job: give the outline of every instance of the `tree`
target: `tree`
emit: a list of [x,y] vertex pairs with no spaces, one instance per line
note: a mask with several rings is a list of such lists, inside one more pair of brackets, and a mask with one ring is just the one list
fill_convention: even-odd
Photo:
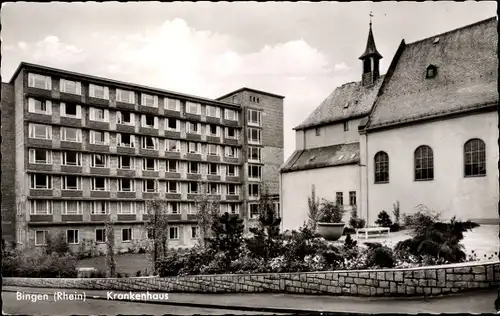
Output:
[[148,220],[145,222],[147,238],[150,243],[150,247],[148,247],[150,258],[152,262],[152,268],[156,274],[157,270],[157,264],[158,260],[167,256],[168,250],[169,217],[167,209],[166,201],[156,198],[155,199],[146,201],[146,212],[148,216]]
[[220,215],[220,205],[219,201],[215,199],[213,195],[208,192],[208,186],[206,182],[200,182],[201,192],[197,197],[195,201],[195,205],[197,212],[197,221],[200,232],[199,237],[199,241],[202,247],[206,248],[210,239],[212,235],[212,229],[215,221]]
[[105,222],[106,247],[107,246],[106,258],[106,262],[107,272],[108,277],[116,277],[116,263],[114,255],[115,239],[115,235],[114,226],[109,220]]
[[276,212],[274,203],[269,195],[267,187],[264,187],[263,194],[261,194],[259,202],[259,214],[257,226],[249,228],[249,230],[253,235],[251,238],[247,239],[247,246],[253,253],[267,260],[276,256],[281,252],[280,245],[282,245],[281,240],[280,227],[281,219]]
[[61,254],[70,253],[70,249],[66,239],[66,237],[63,231],[59,232],[53,236],[49,234],[47,234],[46,239],[45,251],[47,255],[49,255],[53,253]]
[[309,226],[313,231],[317,231],[316,230],[318,218],[320,211],[320,201],[319,197],[316,197],[315,186],[316,185],[312,185],[311,194],[311,195],[308,199],[308,205],[309,209],[308,216],[309,220],[308,221]]
[[231,215],[226,212],[214,220],[212,227],[213,237],[208,239],[210,248],[216,252],[223,252],[228,260],[227,264],[236,259],[238,256],[243,239],[244,226],[242,219],[235,215]]

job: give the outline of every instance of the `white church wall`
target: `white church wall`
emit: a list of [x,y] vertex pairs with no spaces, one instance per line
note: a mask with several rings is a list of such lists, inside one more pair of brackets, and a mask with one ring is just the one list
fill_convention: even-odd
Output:
[[[359,136],[358,127],[361,119],[352,119],[348,121],[349,129],[348,131],[344,131],[344,126],[343,122],[328,125],[319,127],[319,135],[316,134],[316,128],[305,129],[305,144],[303,145],[305,149],[341,144],[346,143],[359,142]],[[299,134],[296,132],[296,138],[299,138]],[[296,140],[297,144],[299,144],[299,140]]]
[[[498,181],[499,173],[497,163],[499,158],[498,145],[498,113],[490,112],[399,128],[378,132],[369,133],[367,137],[368,187],[368,223],[373,224],[379,212],[385,210],[392,215],[393,202],[399,201],[401,213],[413,213],[417,204],[423,204],[441,213],[443,218],[447,219],[455,215],[462,220],[470,219],[480,222],[498,222],[497,204],[499,199],[499,185]],[[463,152],[465,142],[473,138],[480,138],[486,143],[486,176],[478,177],[464,177]],[[414,150],[421,145],[428,145],[433,149],[434,159],[434,179],[430,181],[414,181]],[[374,155],[379,151],[384,151],[389,155],[390,177],[389,183],[381,184],[374,184]]]
[[360,180],[359,165],[347,165],[291,172],[281,174],[281,203],[283,218],[283,229],[298,229],[304,222],[308,220],[308,198],[311,193],[313,183],[316,189],[316,195],[321,198],[325,198],[336,202],[336,192],[343,192],[343,201],[347,211],[344,217],[344,221],[348,221],[350,217],[349,206],[349,191],[356,191],[358,202],[360,198]]

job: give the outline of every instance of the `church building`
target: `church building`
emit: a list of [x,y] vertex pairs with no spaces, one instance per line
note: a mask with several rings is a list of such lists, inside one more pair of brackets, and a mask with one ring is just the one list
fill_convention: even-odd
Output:
[[363,66],[360,81],[345,84],[337,88],[295,129],[296,149],[281,169],[281,203],[284,229],[296,229],[308,219],[308,198],[314,185],[318,197],[336,202],[347,210],[343,220],[348,222],[352,205],[357,207],[358,215],[366,220],[368,225],[374,225],[378,215],[383,210],[392,215],[394,203],[399,202],[401,213],[412,214],[420,204],[441,214],[442,219],[456,218],[484,223],[498,223],[499,180],[498,161],[498,96],[497,17],[479,22],[408,44],[402,40],[385,75],[380,74],[379,67],[382,56],[376,47],[371,22],[365,52],[359,57]]

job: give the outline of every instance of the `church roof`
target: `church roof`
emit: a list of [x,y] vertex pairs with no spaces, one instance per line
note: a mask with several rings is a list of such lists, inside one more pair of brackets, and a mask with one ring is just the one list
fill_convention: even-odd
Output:
[[367,41],[367,45],[365,51],[359,58],[359,59],[363,59],[370,56],[376,56],[381,59],[382,58],[383,58],[381,54],[377,51],[373,34],[372,29],[371,22],[370,24],[369,33]]
[[[368,122],[367,129],[418,120],[484,106],[491,106],[498,103],[499,99],[497,89],[498,66],[497,45],[498,40],[497,29],[497,21],[495,17],[470,25],[422,40],[408,44],[403,43],[391,64]],[[428,66],[435,66],[438,74],[432,78],[425,78]]]
[[381,84],[383,80],[383,75],[377,79],[373,85],[364,87],[361,83],[361,81],[357,82],[348,83],[336,88],[303,122],[293,129],[303,129],[343,120],[354,117],[358,117],[369,114],[376,97]]
[[359,143],[350,143],[348,144],[344,144],[300,150],[295,151],[281,169],[282,173],[326,167],[354,164],[359,163],[359,154],[360,150]]

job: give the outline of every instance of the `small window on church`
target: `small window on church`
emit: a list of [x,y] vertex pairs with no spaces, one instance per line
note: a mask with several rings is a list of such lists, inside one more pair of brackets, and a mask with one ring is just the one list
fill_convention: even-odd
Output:
[[344,131],[349,131],[349,121],[344,121]]
[[316,136],[320,136],[320,128],[316,128],[315,130],[315,134]]
[[426,76],[426,78],[434,78],[437,74],[437,67],[433,65],[431,65],[427,67]]

